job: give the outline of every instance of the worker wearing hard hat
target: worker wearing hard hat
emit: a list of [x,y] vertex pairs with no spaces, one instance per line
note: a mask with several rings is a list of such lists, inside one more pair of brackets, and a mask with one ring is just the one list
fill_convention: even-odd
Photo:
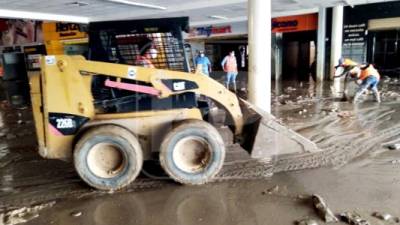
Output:
[[347,67],[351,67],[358,66],[358,63],[350,59],[346,58],[342,58],[340,59],[339,60],[339,66]]
[[378,92],[378,86],[380,79],[380,75],[378,71],[373,65],[368,63],[360,65],[357,65],[355,62],[348,59],[344,59],[342,62],[342,66],[353,66],[353,67],[350,71],[350,73],[352,77],[357,79],[357,84],[359,84],[359,88],[355,95],[353,102],[357,102],[362,95],[367,89],[371,89],[377,102],[381,102],[379,90]]

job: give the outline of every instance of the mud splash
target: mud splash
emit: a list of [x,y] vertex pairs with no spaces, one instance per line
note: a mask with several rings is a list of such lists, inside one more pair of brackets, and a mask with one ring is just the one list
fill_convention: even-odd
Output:
[[11,210],[3,213],[0,213],[0,225],[14,225],[18,224],[25,223],[35,218],[39,217],[39,212],[47,208],[53,207],[56,203],[55,201],[47,203],[46,203],[29,207],[24,207],[16,209]]

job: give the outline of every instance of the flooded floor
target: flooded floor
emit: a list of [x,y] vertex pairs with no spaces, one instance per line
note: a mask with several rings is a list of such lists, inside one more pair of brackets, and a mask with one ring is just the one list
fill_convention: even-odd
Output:
[[379,104],[368,99],[364,102],[355,105],[349,102],[340,101],[340,97],[332,95],[329,83],[319,87],[305,83],[278,85],[274,87],[275,93],[273,97],[273,114],[292,128],[317,143],[323,152],[309,154],[284,155],[274,158],[269,164],[253,161],[241,156],[242,152],[237,145],[230,145],[226,164],[216,182],[199,187],[181,186],[163,177],[151,178],[143,176],[128,188],[113,194],[96,191],[87,187],[79,178],[70,163],[54,160],[44,160],[38,156],[32,119],[29,109],[12,110],[5,103],[1,105],[0,126],[0,224],[15,224],[20,223],[41,225],[46,224],[122,224],[208,224],[292,224],[301,219],[314,219],[320,224],[325,224],[314,211],[310,196],[317,193],[324,198],[334,213],[356,212],[373,224],[391,224],[371,216],[375,212],[389,213],[400,217],[400,150],[390,151],[383,145],[400,142],[400,99],[397,88],[399,82],[387,79],[382,82],[383,98],[384,102]]

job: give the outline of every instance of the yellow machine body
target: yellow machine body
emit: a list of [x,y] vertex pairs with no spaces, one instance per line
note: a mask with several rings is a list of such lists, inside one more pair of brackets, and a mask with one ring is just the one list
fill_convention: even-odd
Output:
[[[202,119],[202,114],[198,108],[192,108],[161,110],[155,110],[121,113],[110,113],[96,112],[91,91],[91,87],[93,76],[100,74],[115,78],[117,83],[124,79],[139,81],[149,84],[159,92],[158,98],[164,98],[185,92],[191,92],[211,98],[226,109],[232,122],[233,131],[237,137],[242,134],[244,123],[238,98],[219,83],[205,76],[195,74],[115,64],[101,62],[89,61],[79,56],[70,56],[60,55],[56,56],[44,56],[41,61],[41,72],[30,76],[32,105],[41,157],[70,160],[76,139],[84,130],[90,127],[103,124],[114,124],[125,127],[138,137],[144,150],[144,155],[147,159],[152,151],[156,151],[151,143],[157,142],[172,126],[174,122],[190,119]],[[174,80],[194,82],[197,86],[189,90],[183,88],[173,91],[162,83],[165,78]],[[66,130],[63,134],[62,129]]]

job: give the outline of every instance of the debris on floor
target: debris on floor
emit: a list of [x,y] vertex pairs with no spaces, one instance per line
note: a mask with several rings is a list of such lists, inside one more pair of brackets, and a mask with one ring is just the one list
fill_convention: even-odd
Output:
[[392,216],[391,214],[387,213],[385,213],[375,212],[371,215],[381,220],[386,221],[398,223],[400,223],[400,218]]
[[81,211],[75,211],[70,214],[72,217],[79,217],[83,214],[82,213]]
[[347,118],[352,117],[352,113],[349,111],[340,111],[342,112],[338,112],[337,116],[341,118]]
[[9,133],[9,134],[6,135],[6,139],[9,140],[11,140],[16,138],[18,137],[14,134]]
[[23,208],[16,209],[3,213],[0,214],[0,224],[3,225],[14,225],[18,224],[25,223],[39,216],[39,211],[40,211],[46,208],[49,208],[55,205],[56,201],[53,201],[48,203],[37,205],[30,207],[21,207]]
[[270,194],[277,193],[279,190],[279,185],[278,187],[277,185],[267,190],[267,193]]
[[394,164],[400,164],[400,160],[392,160],[391,163]]
[[366,220],[362,218],[359,214],[352,212],[345,212],[340,214],[340,218],[342,221],[347,223],[351,225],[370,225],[370,223]]
[[400,150],[400,143],[395,143],[386,145],[384,146],[391,150]]
[[298,221],[295,223],[298,225],[318,225],[318,224],[315,220],[309,219],[306,219]]
[[383,98],[396,98],[400,97],[400,94],[396,92],[392,91],[386,91],[388,92],[384,92],[381,94]]
[[312,200],[314,207],[318,213],[321,218],[326,222],[328,223],[333,222],[338,222],[338,219],[328,207],[323,198],[318,195],[314,195],[310,198],[312,198]]
[[289,191],[287,187],[288,186],[279,186],[277,185],[272,187],[268,189],[267,189],[264,191],[262,191],[262,195],[267,195],[265,194],[272,195],[285,196],[285,197],[289,196]]
[[285,92],[289,92],[287,93],[292,92],[297,90],[297,89],[289,86],[289,88],[288,86],[285,90]]

